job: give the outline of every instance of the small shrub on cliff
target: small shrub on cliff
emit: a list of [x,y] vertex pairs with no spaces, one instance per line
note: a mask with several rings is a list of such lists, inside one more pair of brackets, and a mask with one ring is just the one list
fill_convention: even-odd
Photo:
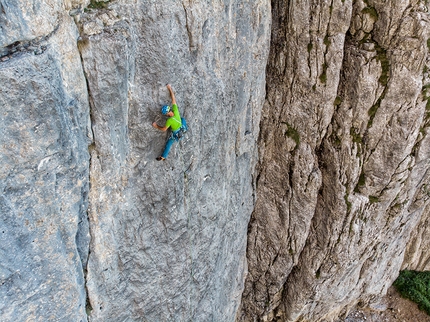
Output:
[[95,9],[106,9],[110,1],[111,0],[91,0],[90,5],[89,3],[88,8]]
[[406,271],[401,271],[399,276],[393,284],[402,296],[411,300],[418,304],[418,307],[425,312],[430,315],[430,271],[425,271],[421,272],[404,270]]

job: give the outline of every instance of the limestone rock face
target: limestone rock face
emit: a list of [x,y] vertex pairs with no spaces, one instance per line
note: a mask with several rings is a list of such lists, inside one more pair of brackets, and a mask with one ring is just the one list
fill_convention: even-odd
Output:
[[[412,232],[411,237],[408,243],[402,268],[403,269],[426,271],[430,270],[430,228],[429,224],[430,216],[430,207],[427,202],[430,196],[429,174],[427,170],[425,178],[422,179],[422,183],[420,190],[418,203],[419,207],[426,207],[424,211],[419,224]],[[428,115],[430,108],[429,100],[430,76],[430,55],[427,55],[423,75],[423,97],[426,102],[426,126],[428,123]],[[427,136],[426,135],[428,130],[421,129],[420,138],[424,141],[420,148],[422,155],[428,155],[430,147]],[[422,171],[426,171],[428,163],[424,159],[421,163]]]
[[38,37],[42,37],[52,33],[59,24],[59,20],[61,15],[61,1],[57,0],[38,1],[36,0],[29,1],[19,0],[17,1],[3,1],[0,5],[0,19],[1,23],[0,46],[2,49],[12,44],[17,41],[28,41]]
[[90,0],[46,0],[42,1],[38,0],[16,0],[12,1],[2,1],[0,4],[0,57],[11,51],[24,46],[28,46],[28,42],[43,39],[48,37],[64,22],[65,16],[69,11],[82,9]]
[[[429,18],[427,1],[389,0],[278,1],[258,0],[170,1],[130,0],[0,0],[0,219],[0,321],[292,321],[340,319],[356,303],[370,304],[387,290],[401,268],[429,270],[429,213],[430,181],[429,102]],[[189,130],[184,139],[174,145],[166,161],[157,162],[169,134],[152,128],[152,122],[165,123],[159,107],[171,102],[166,83],[172,84],[181,115],[187,119]]]
[[[267,73],[267,99],[263,109],[259,144],[260,158],[257,171],[257,203],[250,223],[247,254],[249,270],[243,297],[241,321],[294,321],[331,319],[359,302],[368,303],[385,292],[401,268],[406,245],[410,235],[424,213],[428,213],[429,154],[427,94],[424,89],[428,87],[427,70],[429,28],[428,7],[421,1],[346,1],[293,2],[275,1],[273,8],[272,40]],[[424,263],[414,267],[425,268]]]
[[[80,48],[89,87],[94,145],[91,156],[90,222],[92,239],[87,282],[92,321],[119,321],[129,319],[136,321],[233,321],[240,302],[244,276],[247,224],[254,204],[252,175],[257,156],[256,143],[259,131],[260,113],[265,91],[265,66],[268,53],[270,29],[270,9],[267,1],[221,3],[161,2],[154,5],[149,1],[140,1],[138,5],[130,6],[128,1],[118,1],[101,10],[92,10],[81,16],[80,24],[84,33]],[[181,114],[187,119],[189,131],[186,137],[173,147],[169,156],[163,163],[155,160],[163,151],[166,135],[150,125],[156,120],[161,126],[165,120],[160,113],[161,106],[171,102],[165,83],[172,83]]]
[[[427,208],[419,224],[413,232],[407,246],[405,257],[403,262],[402,269],[414,270],[423,271],[430,271],[430,239],[429,214],[430,212],[427,205]],[[423,197],[426,199],[429,197],[429,193],[426,184],[421,187],[424,191]]]
[[[88,145],[91,141],[89,108],[86,84],[76,43],[79,34],[73,20],[67,15],[61,16],[61,24],[52,27],[49,10],[45,16],[37,16],[42,21],[46,18],[46,25],[39,28],[40,34],[20,34],[18,38],[10,37],[7,33],[2,33],[3,39],[20,40],[21,48],[7,53],[0,61],[0,103],[1,107],[0,146],[0,257],[0,316],[2,321],[86,321],[85,305],[86,301],[84,271],[88,254],[89,232],[87,216],[89,185],[89,162]],[[43,36],[42,40],[30,38]]]
[[[1,135],[2,217],[1,316],[2,321],[34,320],[47,321],[233,321],[240,303],[246,267],[245,257],[247,226],[254,204],[253,174],[256,161],[261,107],[265,97],[265,72],[270,40],[270,3],[266,1],[243,2],[143,1],[20,1],[12,3],[1,1],[0,99],[3,104]],[[167,160],[160,163],[155,160],[164,148],[166,134],[151,127],[152,121],[165,122],[160,113],[161,106],[171,102],[165,83],[172,83],[181,113],[188,120],[189,132],[179,144],[175,144]]]

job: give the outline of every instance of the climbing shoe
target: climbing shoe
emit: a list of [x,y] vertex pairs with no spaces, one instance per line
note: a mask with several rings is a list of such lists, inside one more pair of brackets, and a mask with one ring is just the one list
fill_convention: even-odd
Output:
[[163,160],[164,162],[165,158],[161,156],[160,156],[155,159],[158,161],[159,161]]

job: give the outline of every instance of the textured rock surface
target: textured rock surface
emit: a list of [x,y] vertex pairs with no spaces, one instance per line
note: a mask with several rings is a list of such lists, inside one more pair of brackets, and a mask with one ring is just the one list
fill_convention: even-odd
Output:
[[428,201],[426,187],[428,183],[429,153],[427,97],[422,88],[427,85],[425,64],[428,54],[429,20],[425,3],[417,1],[345,1],[292,3],[277,0],[273,6],[273,33],[268,69],[267,101],[263,110],[259,144],[260,152],[257,179],[257,203],[250,223],[247,252],[249,272],[243,297],[241,320],[289,321],[331,319],[359,302],[368,303],[385,292],[401,267],[406,244],[410,234],[419,221]]
[[[200,320],[233,321],[240,301],[244,277],[247,224],[254,204],[252,175],[257,156],[256,142],[259,131],[260,112],[265,92],[265,72],[270,36],[270,5],[267,1],[198,3],[177,1],[165,3],[119,1],[99,3],[92,1],[10,2],[1,1],[1,74],[2,80],[1,99],[5,108],[2,112],[2,218],[2,263],[1,270],[2,320],[47,320],[76,321],[89,319],[93,321],[177,321]],[[166,163],[156,163],[155,158],[163,149],[166,135],[150,127],[153,120],[163,121],[159,113],[160,105],[171,102],[164,86],[168,82],[173,84],[181,112],[188,120],[190,129],[188,137],[175,147]],[[89,246],[88,223],[90,223],[91,242]],[[88,301],[85,313],[86,292],[88,288]],[[91,131],[87,128],[91,116]]]
[[[430,271],[430,229],[429,216],[430,212],[427,205],[425,213],[426,215],[422,217],[420,223],[417,227],[412,233],[411,238],[408,243],[405,256],[402,267],[402,269],[425,271]],[[429,198],[429,192],[425,184],[420,188],[424,190],[423,198]]]
[[[426,203],[430,197],[429,173],[427,169],[426,175],[420,188],[421,189],[420,198],[420,206],[427,204],[420,222],[418,226],[413,231],[410,239],[408,243],[403,264],[402,269],[417,270],[430,270],[430,228],[429,224],[430,218],[430,206]],[[426,102],[426,125],[428,125],[429,120],[428,120],[430,108],[429,98],[430,94],[429,90],[430,86],[430,55],[428,55],[425,62],[423,77],[423,97]],[[425,149],[429,149],[429,144],[428,139],[421,146],[421,150]],[[421,138],[428,133],[428,130],[421,129]],[[427,162],[422,162],[421,165],[426,169]]]
[[0,6],[1,31],[0,36],[0,47],[4,50],[8,49],[6,47],[18,41],[29,41],[39,37],[43,37],[51,34],[58,25],[61,14],[61,1],[56,0],[40,1],[1,1]]
[[[268,52],[270,11],[266,1],[221,3],[160,2],[155,5],[147,0],[131,7],[126,0],[109,4],[109,10],[92,10],[81,17],[82,30],[87,33],[80,45],[92,103],[92,125],[95,141],[91,159],[90,217],[92,238],[88,269],[88,285],[92,321],[146,320],[151,321],[233,321],[239,304],[243,287],[247,224],[254,204],[252,174],[256,159],[256,141],[259,130],[259,118],[264,96],[265,66]],[[164,122],[159,112],[161,106],[171,101],[165,85],[169,81],[173,86],[181,113],[188,121],[190,131],[185,139],[174,146],[168,159],[160,163],[155,160],[164,147],[166,135],[150,126],[153,121]]]
[[339,322],[386,322],[411,321],[430,322],[430,316],[424,311],[419,309],[417,304],[407,299],[401,297],[401,295],[396,291],[394,287],[390,287],[387,292],[387,295],[381,298],[378,302],[374,303],[369,307],[357,308],[351,310],[347,317],[334,321]]
[[[42,14],[43,4],[31,6],[37,12],[38,26],[33,32],[18,30],[20,34],[9,32],[10,23],[3,24],[5,12],[8,19],[11,2],[3,2],[1,41],[21,41],[14,45],[16,50],[7,49],[9,55],[0,64],[0,100],[1,110],[0,143],[0,214],[0,257],[0,321],[86,321],[85,304],[86,300],[83,269],[88,252],[89,236],[87,219],[89,162],[88,145],[90,141],[88,97],[85,80],[76,43],[78,32],[72,19],[67,15],[47,11]],[[28,18],[35,25],[33,13],[26,12],[20,22],[21,27]],[[26,8],[27,2],[15,2],[14,7]],[[61,24],[54,25],[51,14],[61,20]],[[17,15],[12,19],[15,24],[18,20]]]
[[[180,1],[0,0],[0,98],[1,108],[0,144],[0,239],[0,321],[263,321],[328,320],[343,316],[355,303],[371,304],[389,288],[400,268],[428,269],[429,171],[429,22],[427,1],[372,0],[294,1]],[[150,126],[155,119],[161,124],[160,106],[171,102],[165,84],[172,83],[182,115],[187,118],[190,129],[186,138],[174,146],[166,162],[154,161],[164,147],[166,135]]]

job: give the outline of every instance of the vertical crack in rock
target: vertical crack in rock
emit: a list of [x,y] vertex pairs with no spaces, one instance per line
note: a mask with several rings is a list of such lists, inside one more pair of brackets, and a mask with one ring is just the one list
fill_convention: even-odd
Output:
[[[85,21],[85,25],[79,20],[75,18],[74,20],[80,35],[77,41],[77,47],[79,52],[80,60],[85,80],[88,97],[89,113],[90,125],[89,125],[91,141],[88,147],[89,158],[88,179],[91,188],[91,182],[95,180],[91,178],[92,171],[91,169],[95,166],[92,162],[98,162],[93,159],[98,159],[100,154],[97,150],[96,143],[94,139],[94,119],[95,117],[93,112],[95,107],[94,99],[86,70],[84,64],[83,51],[89,44],[89,36],[86,32],[91,35],[94,32],[92,28],[92,23],[95,19],[92,21]],[[85,257],[83,263],[85,283],[86,301],[85,310],[88,317],[90,317],[93,309],[90,297],[90,292],[88,286],[88,262],[91,252],[91,245],[96,248],[96,245],[90,240],[87,245]],[[90,239],[94,239],[91,222],[89,218],[90,209],[89,194],[85,196],[88,207],[86,211],[86,215],[87,227]],[[96,13],[98,8],[105,9],[107,6],[107,2],[101,2],[99,6],[97,3],[89,7],[95,9]],[[76,14],[83,14],[82,10],[79,10]]]
[[[90,190],[91,188],[91,165],[93,156],[93,152],[96,148],[94,140],[94,135],[92,126],[93,122],[92,107],[93,106],[92,97],[86,74],[84,68],[83,60],[80,46],[84,46],[85,40],[80,37],[78,38],[77,47],[79,52],[82,69],[84,72],[85,81],[88,95],[89,115],[90,121],[89,129],[91,130],[91,142],[88,146],[89,161],[88,176],[88,181],[90,184]],[[90,237],[85,251],[86,253],[82,262],[84,273],[85,286],[84,284],[86,294],[85,309],[87,316],[91,315],[92,308],[89,296],[89,293],[87,285],[88,261],[91,253],[90,245],[91,243],[91,223],[88,217],[90,209],[89,208],[89,194],[86,194],[83,196],[86,200],[87,208],[85,211],[86,215],[84,219],[87,224],[86,230]],[[79,31],[80,28],[79,24],[76,24]]]
[[190,24],[191,24],[191,21],[188,20],[192,18],[189,18],[188,11],[188,10],[183,2],[183,6],[185,17],[185,25],[186,27],[189,40],[189,45],[190,51],[192,51],[196,49],[195,44],[194,46],[193,36]]

